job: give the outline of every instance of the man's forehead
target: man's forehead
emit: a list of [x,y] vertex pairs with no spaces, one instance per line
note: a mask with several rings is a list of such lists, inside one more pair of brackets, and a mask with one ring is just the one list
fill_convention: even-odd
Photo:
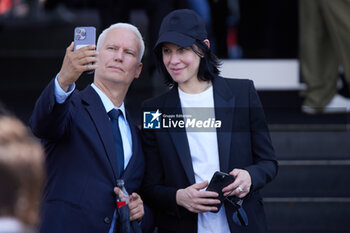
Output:
[[111,28],[107,33],[107,37],[112,38],[110,39],[117,38],[129,38],[129,40],[136,40],[137,42],[138,38],[137,35],[131,29],[125,28]]
[[139,44],[139,40],[136,34],[131,30],[127,28],[112,28],[107,32],[106,37],[104,42],[105,44],[116,43],[120,43],[126,45],[135,47],[139,48],[140,46]]

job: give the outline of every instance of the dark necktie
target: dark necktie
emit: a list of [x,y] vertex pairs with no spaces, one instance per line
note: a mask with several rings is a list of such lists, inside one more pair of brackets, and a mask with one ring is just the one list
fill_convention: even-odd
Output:
[[110,117],[112,125],[113,134],[116,148],[117,156],[117,162],[118,174],[118,178],[120,178],[123,172],[124,168],[124,155],[122,139],[119,127],[118,119],[121,114],[122,116],[122,114],[121,110],[112,109],[112,110],[108,112],[108,116]]

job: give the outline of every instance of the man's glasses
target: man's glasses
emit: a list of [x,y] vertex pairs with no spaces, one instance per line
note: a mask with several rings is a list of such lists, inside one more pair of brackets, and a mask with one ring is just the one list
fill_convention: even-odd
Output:
[[228,195],[227,195],[224,200],[226,200],[233,205],[233,206],[235,210],[233,214],[233,222],[239,226],[248,226],[248,218],[246,213],[242,206],[243,203],[243,199],[239,199],[236,202],[228,198],[230,196]]

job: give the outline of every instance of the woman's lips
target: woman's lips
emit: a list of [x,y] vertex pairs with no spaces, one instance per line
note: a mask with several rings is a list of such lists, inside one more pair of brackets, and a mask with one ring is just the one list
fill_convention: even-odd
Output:
[[184,69],[185,68],[171,68],[172,73],[177,74],[181,73]]

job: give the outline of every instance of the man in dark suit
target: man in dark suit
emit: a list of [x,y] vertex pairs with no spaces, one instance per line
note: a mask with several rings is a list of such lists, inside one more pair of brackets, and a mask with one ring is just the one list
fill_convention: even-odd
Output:
[[[40,232],[45,233],[75,233],[79,232],[90,233],[113,232],[117,217],[114,188],[118,179],[124,179],[126,188],[131,197],[129,206],[130,210],[130,220],[140,220],[144,214],[143,202],[137,193],[144,173],[144,159],[137,129],[131,122],[124,106],[124,99],[130,85],[134,78],[138,78],[142,69],[141,59],[144,52],[144,43],[140,33],[137,28],[129,24],[119,23],[111,26],[102,32],[98,39],[97,46],[91,45],[73,51],[74,42],[67,48],[65,57],[60,72],[46,87],[37,101],[30,122],[33,133],[42,140],[47,153],[46,166],[48,174],[42,209]],[[82,91],[75,90],[75,82],[83,72],[95,69],[94,82]],[[116,122],[108,115],[111,110],[121,114],[115,118]],[[119,142],[115,141],[115,135],[119,135]]]
[[[171,90],[159,97],[144,102],[144,116],[150,115],[154,117],[144,118],[143,137],[146,167],[142,191],[145,202],[156,210],[156,224],[159,233],[173,232],[182,233],[225,233],[229,232],[266,233],[267,229],[262,201],[259,190],[276,176],[278,167],[268,130],[262,107],[252,81],[239,79],[228,79],[219,76],[218,61],[215,55],[211,52],[204,21],[193,10],[175,10],[163,19],[155,49],[158,63],[167,83],[173,86]],[[216,171],[228,173],[234,181],[219,189],[229,200],[224,200],[221,208],[214,206],[220,203],[217,192],[207,191],[208,182]]]

